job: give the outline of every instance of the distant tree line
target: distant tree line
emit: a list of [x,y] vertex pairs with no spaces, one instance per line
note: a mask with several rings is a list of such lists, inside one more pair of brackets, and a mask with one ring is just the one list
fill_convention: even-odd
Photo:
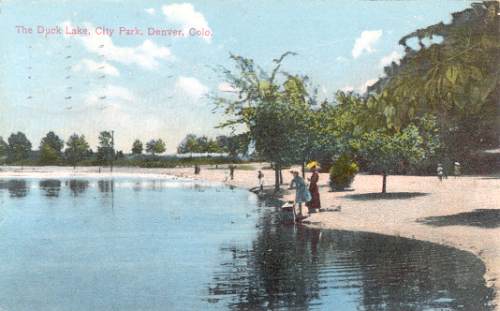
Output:
[[[6,141],[0,136],[0,163],[19,165],[27,164],[36,165],[71,165],[75,168],[78,164],[93,165],[110,165],[115,161],[126,158],[122,150],[117,151],[115,150],[113,133],[109,131],[101,131],[98,138],[99,142],[95,153],[90,147],[85,136],[74,133],[68,138],[66,142],[51,130],[41,139],[38,151],[32,151],[32,144],[23,132],[12,133]],[[153,157],[166,151],[166,143],[161,139],[153,139],[146,143],[145,151]],[[132,150],[132,154],[143,154],[143,143],[137,140],[133,142]]]
[[[99,142],[96,151],[92,150],[84,135],[74,133],[65,141],[51,130],[41,140],[37,151],[33,151],[33,145],[23,132],[12,133],[6,141],[0,136],[0,164],[25,165],[70,165],[74,167],[78,165],[111,165],[115,163],[122,165],[131,165],[160,167],[173,165],[174,161],[160,161],[158,156],[166,152],[166,143],[162,138],[148,140],[145,144],[139,139],[133,140],[128,161],[125,153],[121,150],[115,151],[113,132],[107,131],[101,131],[98,138]],[[204,136],[198,137],[190,133],[178,146],[178,153],[225,153],[227,161],[237,161],[240,154],[244,154],[248,145],[245,135],[219,136],[214,139]]]

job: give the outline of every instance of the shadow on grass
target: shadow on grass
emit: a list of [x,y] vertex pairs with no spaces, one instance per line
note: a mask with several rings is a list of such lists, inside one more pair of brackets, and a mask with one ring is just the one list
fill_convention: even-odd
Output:
[[392,192],[388,193],[369,193],[359,194],[347,195],[344,197],[353,200],[390,200],[407,199],[411,198],[424,196],[428,195],[428,193],[416,192]]
[[500,210],[492,209],[477,209],[473,211],[455,214],[454,215],[438,216],[429,217],[417,220],[417,222],[433,226],[450,226],[457,225],[472,226],[486,228],[495,228],[500,227]]

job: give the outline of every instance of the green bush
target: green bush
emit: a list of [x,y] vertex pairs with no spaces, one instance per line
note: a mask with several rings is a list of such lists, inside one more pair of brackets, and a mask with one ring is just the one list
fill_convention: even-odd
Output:
[[342,190],[349,187],[352,183],[355,177],[359,170],[358,166],[350,157],[346,155],[341,155],[333,164],[330,169],[330,186],[332,190]]

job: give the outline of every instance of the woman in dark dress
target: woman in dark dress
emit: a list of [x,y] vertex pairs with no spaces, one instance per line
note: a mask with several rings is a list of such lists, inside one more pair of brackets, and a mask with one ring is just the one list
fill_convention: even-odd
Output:
[[312,199],[307,203],[307,207],[308,207],[310,212],[314,212],[318,211],[321,207],[319,191],[318,186],[319,176],[318,171],[318,167],[314,167],[310,169],[312,170],[312,175],[309,179],[310,182],[309,187],[309,192],[311,193]]

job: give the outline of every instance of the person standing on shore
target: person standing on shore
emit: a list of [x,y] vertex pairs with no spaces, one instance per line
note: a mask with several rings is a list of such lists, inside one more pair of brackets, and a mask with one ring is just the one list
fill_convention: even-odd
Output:
[[260,192],[262,192],[263,191],[264,175],[260,169],[258,172],[258,179]]
[[440,182],[442,182],[444,173],[443,167],[441,163],[438,163],[437,168],[437,175]]
[[309,209],[309,212],[317,212],[321,207],[320,197],[318,185],[319,177],[318,170],[319,170],[318,166],[312,166],[311,168],[312,172],[312,176],[309,179],[310,183],[309,186],[309,191],[311,195],[311,200],[307,203],[306,204]]
[[230,179],[233,180],[234,178],[234,171],[236,167],[235,165],[231,164],[229,166],[229,171]]
[[299,176],[299,172],[297,171],[291,171],[293,178],[290,184],[290,189],[292,189],[294,185],[295,187],[296,193],[295,197],[294,210],[295,208],[295,204],[298,204],[299,208],[299,218],[304,218],[304,216],[302,208],[302,203],[306,203],[311,200],[311,195],[308,190],[306,186],[305,182],[303,178]]

